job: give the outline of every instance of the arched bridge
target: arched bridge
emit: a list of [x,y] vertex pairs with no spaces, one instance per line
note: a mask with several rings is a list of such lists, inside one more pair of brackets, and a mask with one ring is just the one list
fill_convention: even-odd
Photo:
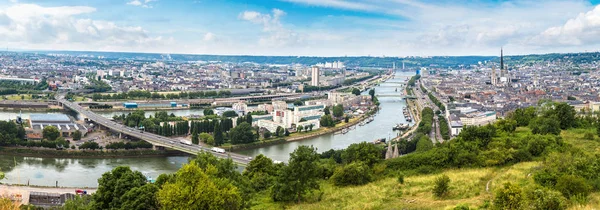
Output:
[[208,148],[197,145],[189,145],[183,144],[176,140],[170,138],[147,132],[143,132],[139,130],[119,124],[93,112],[85,109],[77,104],[68,101],[63,99],[56,100],[63,106],[77,112],[82,115],[86,116],[90,120],[98,124],[120,133],[146,141],[156,146],[168,148],[184,152],[195,155],[202,151],[209,152],[220,158],[231,158],[234,162],[246,165],[250,162],[250,157],[232,153],[217,153],[212,151]]

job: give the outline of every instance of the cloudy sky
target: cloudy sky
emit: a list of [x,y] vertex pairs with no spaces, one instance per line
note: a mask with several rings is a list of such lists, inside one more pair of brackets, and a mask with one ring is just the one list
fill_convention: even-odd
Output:
[[501,46],[507,54],[600,51],[600,0],[516,0],[512,1],[494,0],[467,1],[463,0],[87,0],[0,0],[0,49],[7,48],[17,50],[80,50],[202,54],[251,55],[379,56],[480,55],[497,55]]

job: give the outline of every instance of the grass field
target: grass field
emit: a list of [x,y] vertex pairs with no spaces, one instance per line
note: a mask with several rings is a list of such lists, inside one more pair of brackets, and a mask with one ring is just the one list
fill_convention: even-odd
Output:
[[[363,186],[345,187],[335,187],[328,181],[321,181],[321,191],[313,193],[307,201],[299,204],[294,203],[286,204],[273,202],[267,195],[263,195],[255,200],[256,205],[252,209],[295,209],[299,210],[314,209],[452,209],[458,205],[466,205],[474,209],[491,209],[491,205],[496,190],[502,187],[503,183],[510,182],[518,185],[524,190],[534,186],[533,173],[541,164],[540,160],[530,162],[524,162],[509,166],[467,169],[450,169],[437,174],[406,176],[404,184],[399,184],[396,177],[386,177]],[[594,132],[594,129],[572,129],[560,133],[566,143],[590,153],[600,154],[600,138],[596,135],[594,140],[583,139],[586,132]],[[443,200],[433,196],[432,189],[436,178],[443,174],[447,175],[451,179],[450,192]],[[588,197],[586,205],[571,204],[569,209],[598,209],[600,205],[600,193],[593,193]],[[519,127],[514,136],[522,136],[530,134],[529,128]]]

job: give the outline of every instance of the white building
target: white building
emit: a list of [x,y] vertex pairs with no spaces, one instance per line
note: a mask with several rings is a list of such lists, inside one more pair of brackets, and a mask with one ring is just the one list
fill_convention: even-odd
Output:
[[470,126],[473,125],[478,126],[485,125],[489,123],[492,123],[496,121],[496,112],[492,111],[488,111],[490,112],[478,112],[465,115],[459,116],[461,123],[466,126]]
[[232,105],[233,110],[238,111],[236,112],[240,112],[247,113],[248,111],[248,107],[246,103],[242,101],[237,102]]
[[320,72],[319,67],[315,66],[314,67],[313,65],[311,73],[312,71],[311,77],[312,77],[311,81],[311,85],[314,86],[319,86],[319,76]]
[[[269,115],[260,116],[261,119],[257,119],[257,125],[268,130],[272,132],[276,131],[277,127],[282,127],[288,129],[294,129],[299,126],[306,127],[313,124],[313,130],[320,128],[320,118],[324,115],[323,110],[325,107],[325,105],[311,105],[294,107],[294,111],[287,109],[287,104],[284,103],[286,108],[280,109],[284,106],[280,103],[274,102],[273,106],[275,107],[274,111]],[[253,118],[254,121],[254,115]]]

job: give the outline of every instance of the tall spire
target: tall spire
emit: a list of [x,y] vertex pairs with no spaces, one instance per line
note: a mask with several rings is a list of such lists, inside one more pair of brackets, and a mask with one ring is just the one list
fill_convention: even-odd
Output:
[[501,48],[501,59],[500,57],[501,61],[500,59],[501,70],[504,70],[503,55],[503,48]]

